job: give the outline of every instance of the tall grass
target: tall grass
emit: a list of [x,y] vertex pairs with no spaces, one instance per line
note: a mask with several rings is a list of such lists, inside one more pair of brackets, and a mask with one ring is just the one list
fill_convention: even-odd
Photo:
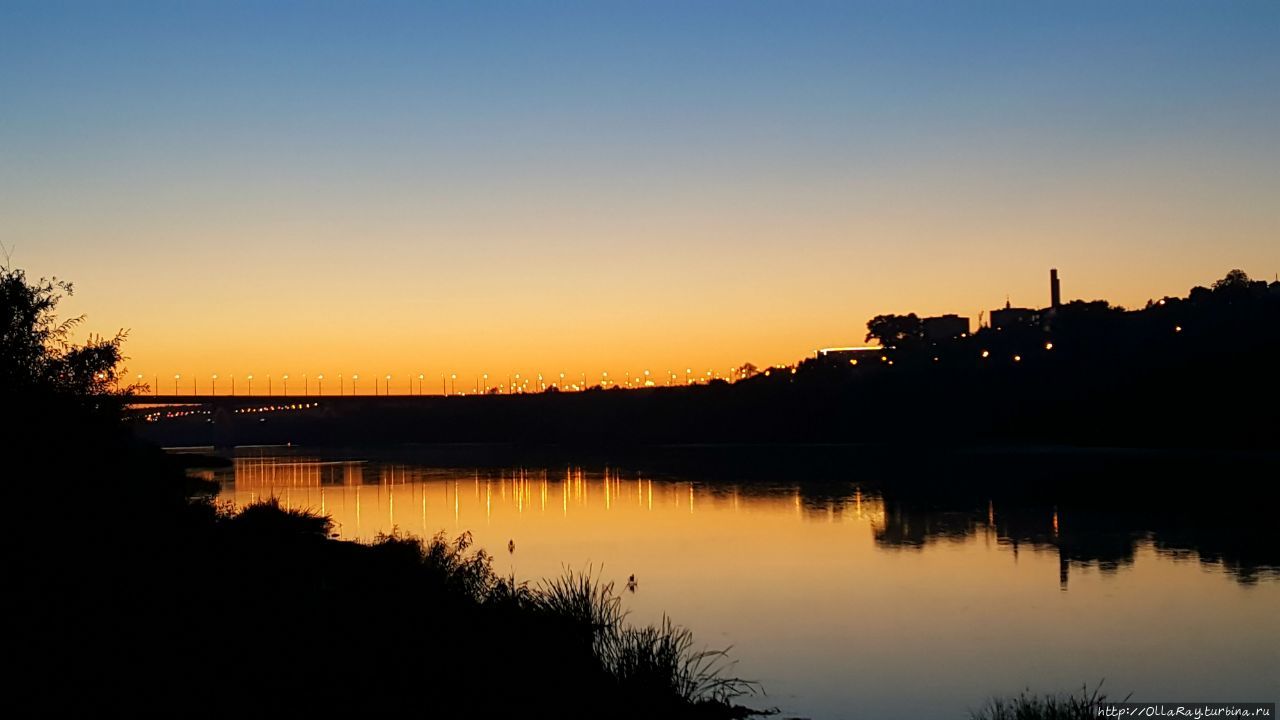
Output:
[[1083,720],[1096,718],[1099,706],[1107,701],[1107,696],[1101,692],[1101,683],[1091,691],[1084,685],[1078,694],[1061,694],[1033,695],[1027,690],[1012,698],[991,698],[983,708],[970,714],[971,720]]
[[372,544],[375,549],[412,553],[423,570],[438,584],[474,601],[477,605],[526,615],[552,629],[556,640],[577,647],[590,656],[623,696],[661,705],[722,705],[726,711],[734,698],[760,691],[759,684],[726,675],[732,666],[726,650],[696,649],[692,631],[674,624],[665,615],[660,625],[639,627],[628,624],[613,582],[604,582],[589,568],[581,573],[568,569],[560,577],[542,580],[534,587],[494,573],[492,556],[482,549],[472,549],[471,533],[464,533],[451,540],[441,533],[426,541],[394,532],[377,536]]
[[725,674],[732,666],[726,650],[696,650],[691,630],[674,624],[664,615],[661,624],[638,627],[626,623],[626,614],[621,608],[621,599],[614,591],[615,583],[599,580],[590,571],[578,572],[568,569],[561,577],[543,581],[532,594],[533,603],[540,611],[566,620],[580,632],[589,633],[593,651],[610,677],[628,694],[678,699],[688,703],[710,702],[729,704],[734,698],[760,691],[759,684]]

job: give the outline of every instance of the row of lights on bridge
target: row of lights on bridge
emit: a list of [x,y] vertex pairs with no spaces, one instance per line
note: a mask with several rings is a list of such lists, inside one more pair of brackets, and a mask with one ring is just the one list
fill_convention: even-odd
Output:
[[[493,389],[505,394],[544,391],[550,387],[560,389],[583,390],[587,388],[585,373],[581,374],[581,383],[566,383],[567,373],[559,373],[559,381],[548,384],[546,376],[540,373],[536,375],[536,383],[531,390],[532,377],[524,377],[519,373],[509,376],[506,383],[490,386],[488,373],[483,373],[476,381],[474,392],[487,394]],[[628,372],[622,384],[611,380],[608,372],[603,372],[599,386],[604,387],[652,387],[658,384],[650,370],[644,370],[643,375],[631,376]],[[691,368],[686,368],[683,379],[685,385],[704,383],[721,377],[715,371],[709,370],[703,375],[695,374]],[[457,373],[441,374],[441,390],[444,395],[457,395]],[[419,373],[415,394],[412,375],[408,387],[410,394],[425,395],[426,374]],[[394,375],[388,374],[382,377],[381,394],[389,394]],[[353,374],[349,377],[352,396],[358,393],[360,374]],[[338,374],[339,395],[346,395],[347,376]],[[310,396],[311,376],[303,373],[303,395]],[[250,374],[243,377],[247,384],[246,395],[252,395],[255,376]],[[315,375],[317,395],[323,395],[324,374]],[[282,394],[288,396],[289,374],[280,375]],[[232,374],[224,381],[229,383],[229,395],[236,395],[236,377]],[[679,374],[668,371],[667,386],[675,386],[681,378]],[[211,374],[210,379],[211,394],[216,396],[219,374]],[[173,379],[174,395],[180,395],[181,374],[174,374]],[[272,395],[274,390],[273,375],[266,375],[267,395]],[[739,379],[740,371],[732,367],[729,372],[730,382]],[[192,395],[198,395],[198,378],[191,377]],[[159,376],[155,376],[154,394],[159,395],[160,389]],[[374,395],[380,394],[379,379],[374,376]],[[139,384],[145,379],[142,373],[135,376]],[[99,380],[105,380],[106,376],[100,373]]]

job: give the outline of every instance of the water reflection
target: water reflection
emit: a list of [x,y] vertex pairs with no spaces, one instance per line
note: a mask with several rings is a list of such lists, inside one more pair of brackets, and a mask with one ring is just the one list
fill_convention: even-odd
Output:
[[[624,606],[638,622],[658,622],[664,613],[691,627],[707,647],[734,646],[738,674],[762,681],[784,716],[909,718],[961,716],[993,694],[1015,694],[1022,689],[1067,690],[1104,678],[1114,694],[1144,700],[1179,698],[1226,700],[1266,696],[1280,670],[1279,557],[1269,526],[1256,521],[1270,506],[1228,509],[1192,494],[1172,505],[1084,496],[1030,497],[1009,492],[835,481],[796,471],[787,482],[704,482],[685,476],[600,468],[445,469],[405,463],[259,454],[237,458],[232,468],[208,475],[222,483],[224,498],[242,504],[267,497],[330,514],[346,538],[366,538],[396,529],[421,535],[472,533],[477,545],[496,552],[494,570],[532,581],[589,565],[624,592]],[[1179,643],[1191,643],[1196,652],[1174,652]]]
[[446,469],[359,460],[330,460],[300,456],[237,456],[231,469],[206,473],[223,487],[222,497],[240,505],[275,496],[291,507],[310,509],[333,517],[340,536],[359,540],[398,530],[428,536],[443,530],[465,531],[481,520],[489,527],[497,516],[557,515],[563,519],[601,512],[619,522],[649,522],[660,530],[671,514],[707,513],[707,523],[724,513],[788,513],[805,522],[867,521],[878,549],[917,552],[937,543],[975,543],[1007,552],[1014,563],[1024,551],[1057,554],[1059,588],[1067,590],[1072,567],[1095,567],[1108,574],[1132,565],[1141,547],[1175,560],[1196,559],[1247,584],[1280,576],[1280,550],[1274,540],[1240,522],[1191,522],[1179,513],[1111,509],[1101,512],[1016,501],[957,501],[941,504],[914,491],[866,488],[853,482],[821,485],[703,483],[608,469]]
[[1159,555],[1177,560],[1198,559],[1203,565],[1218,568],[1246,585],[1280,574],[1280,550],[1271,532],[1262,532],[1243,514],[1218,518],[1186,517],[1186,513],[1168,510],[1146,511],[1118,508],[1102,511],[1012,502],[1000,505],[989,499],[983,508],[959,509],[922,504],[919,500],[888,496],[884,503],[885,523],[875,529],[875,543],[886,549],[921,549],[933,543],[981,541],[1009,551],[1015,560],[1023,549],[1058,554],[1060,588],[1067,590],[1072,567],[1095,567],[1108,574],[1132,565],[1140,548],[1151,548]]

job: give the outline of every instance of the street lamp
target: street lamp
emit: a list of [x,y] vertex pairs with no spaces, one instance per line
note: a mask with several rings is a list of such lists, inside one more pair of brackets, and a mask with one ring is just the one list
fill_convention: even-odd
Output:
[[389,396],[391,380],[392,376],[389,374],[385,376],[386,386],[384,392],[384,394]]
[[484,373],[483,376],[484,383],[483,386],[483,391],[486,395],[488,392],[488,386],[487,381],[489,377],[488,373]]
[[319,373],[318,378],[318,395],[321,396],[323,395],[323,383],[324,375]]
[[254,376],[250,373],[247,377],[248,387],[248,395],[252,397],[252,381]]
[[419,381],[419,394],[420,396],[424,394],[424,374],[420,373],[418,377]]
[[456,373],[452,373],[450,377],[451,382],[450,383],[451,394],[456,394]]
[[309,381],[308,374],[304,372],[304,397],[309,396]]
[[178,395],[178,383],[180,379],[180,375],[175,373],[174,380],[174,396]]
[[212,387],[211,391],[211,395],[216,396],[216,382],[218,378],[218,374],[213,374],[211,383]]
[[352,378],[353,392],[353,396],[357,394],[357,382],[359,378],[359,374],[353,374]]
[[287,396],[287,381],[289,378],[288,374],[284,374],[282,378],[283,384],[283,396]]

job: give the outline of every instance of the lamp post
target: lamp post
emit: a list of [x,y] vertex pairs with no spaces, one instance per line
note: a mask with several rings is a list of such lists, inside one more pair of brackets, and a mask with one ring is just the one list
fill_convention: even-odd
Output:
[[231,386],[230,391],[232,396],[235,396],[235,377],[233,373],[230,377]]
[[318,378],[318,395],[321,396],[323,395],[323,383],[324,375],[319,373]]
[[289,377],[288,374],[284,374],[282,378],[283,386],[283,396],[287,396],[287,382]]
[[253,375],[249,374],[247,377],[248,389],[248,395],[252,397],[252,385]]
[[216,397],[216,382],[218,378],[218,374],[213,374],[211,380],[211,395]]
[[272,396],[273,394],[272,381],[272,377],[269,373],[267,377],[268,385],[268,396]]
[[451,373],[450,381],[451,394],[456,394],[456,373]]
[[174,380],[174,396],[178,395],[178,383],[180,379],[180,375],[175,373]]
[[390,391],[390,387],[392,376],[389,374],[385,376],[386,384],[384,391],[384,395],[389,396]]
[[420,396],[424,394],[424,374],[420,373],[418,377],[419,383],[419,390],[418,394]]
[[488,393],[488,385],[487,383],[489,376],[486,372],[482,375],[483,379],[483,393],[486,394]]
[[309,396],[309,378],[307,373],[304,373],[304,397]]
[[357,394],[357,382],[359,378],[359,374],[353,374],[352,378],[353,396]]

